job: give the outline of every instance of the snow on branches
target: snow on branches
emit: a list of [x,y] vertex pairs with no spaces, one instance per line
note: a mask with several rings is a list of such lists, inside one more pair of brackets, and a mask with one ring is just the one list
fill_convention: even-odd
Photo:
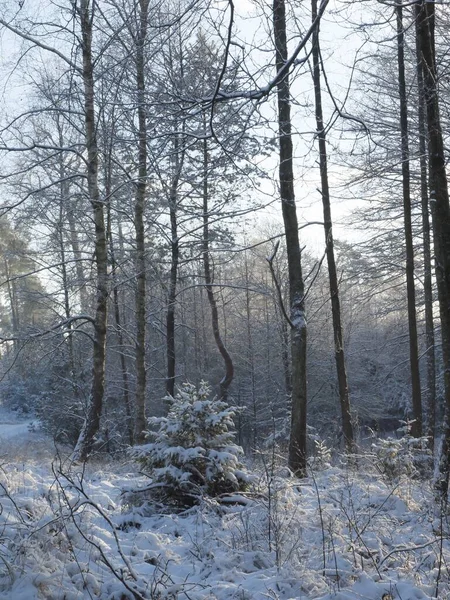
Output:
[[184,383],[174,397],[169,396],[165,398],[171,405],[167,417],[153,417],[148,420],[150,426],[157,427],[157,430],[148,432],[148,437],[154,441],[134,448],[132,452],[146,473],[152,477],[152,491],[173,503],[183,505],[195,504],[203,495],[212,496],[243,490],[250,479],[239,460],[244,450],[234,442],[233,419],[235,411],[224,402],[216,397],[210,399],[211,389],[205,382],[201,382],[199,388],[189,383]]

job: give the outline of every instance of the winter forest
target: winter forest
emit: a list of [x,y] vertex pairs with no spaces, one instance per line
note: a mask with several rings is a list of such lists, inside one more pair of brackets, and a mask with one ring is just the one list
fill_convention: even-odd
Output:
[[447,169],[450,94],[448,38],[450,13],[446,2],[418,0],[2,0],[0,12],[0,600],[413,600],[450,599],[450,210]]

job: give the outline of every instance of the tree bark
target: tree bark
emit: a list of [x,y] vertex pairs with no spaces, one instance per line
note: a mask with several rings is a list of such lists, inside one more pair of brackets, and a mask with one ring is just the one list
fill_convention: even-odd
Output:
[[[293,151],[291,131],[290,96],[289,77],[287,73],[277,84],[278,125],[279,129],[279,177],[283,219],[284,223],[288,265],[290,306],[291,334],[292,390],[291,430],[290,435],[288,465],[296,475],[301,477],[306,475],[306,460],[307,456],[306,443],[307,388],[306,373],[306,350],[307,332],[304,302],[304,285],[301,264],[301,253],[298,234],[298,225],[295,200],[293,169]],[[287,60],[286,12],[284,0],[273,0],[273,20],[276,66],[277,72],[284,66]]]
[[104,207],[100,197],[98,182],[98,152],[95,117],[94,92],[94,80],[92,50],[92,44],[93,18],[89,0],[80,0],[77,10],[80,19],[82,46],[82,57],[83,61],[82,74],[84,89],[85,134],[87,155],[87,177],[89,197],[93,211],[93,217],[95,228],[95,244],[96,288],[97,294],[94,327],[92,382],[87,414],[84,424],[72,456],[73,460],[80,461],[85,461],[91,452],[95,436],[99,429],[103,402],[105,382],[105,370],[108,290],[107,257],[107,243],[104,216]]
[[439,464],[439,475],[436,482],[436,489],[446,501],[447,500],[450,468],[450,215],[448,185],[445,164],[445,154],[439,110],[438,79],[435,57],[434,33],[435,5],[431,2],[422,1],[416,8],[417,26],[423,70],[424,93],[427,111],[428,155],[430,194],[430,203],[434,203],[433,216],[435,266],[439,304],[441,327],[445,398],[444,434]]
[[436,423],[436,376],[435,353],[435,339],[433,309],[433,297],[431,251],[430,220],[430,213],[428,205],[427,148],[426,117],[426,110],[424,94],[423,69],[418,30],[418,19],[416,19],[416,45],[417,65],[418,107],[419,146],[420,176],[421,206],[423,241],[424,287],[425,321],[426,357],[427,384],[426,403],[428,415],[427,424],[427,432],[430,448],[434,453],[434,447]]
[[255,366],[254,347],[252,330],[250,292],[249,287],[250,283],[247,252],[245,250],[244,257],[245,287],[246,328],[247,332],[247,360],[250,370],[251,393],[251,397],[253,412],[253,438],[252,449],[253,453],[256,453],[258,445],[258,405],[256,391],[256,381]]
[[147,185],[147,120],[145,104],[145,44],[147,33],[148,10],[149,0],[139,0],[139,17],[136,44],[136,70],[138,133],[139,137],[138,146],[138,181],[136,186],[135,207],[136,264],[136,334],[135,353],[136,377],[135,410],[134,441],[139,444],[144,442],[146,426],[146,375],[145,358],[146,324],[146,275],[145,252],[144,218],[145,200]]
[[[315,100],[315,113],[319,154],[322,205],[323,205],[325,240],[328,269],[335,351],[335,359],[337,372],[343,434],[346,450],[351,453],[355,451],[355,445],[352,420],[344,348],[338,280],[334,251],[334,244],[332,226],[331,206],[328,173],[328,166],[326,142],[326,133],[323,118],[321,88],[319,26],[314,30],[312,51],[313,61],[313,73]],[[317,0],[311,0],[313,23],[317,16]]]
[[414,275],[414,254],[411,214],[410,175],[409,134],[408,128],[407,99],[405,73],[403,16],[402,5],[396,4],[397,34],[398,82],[400,105],[400,118],[403,202],[405,248],[406,254],[407,305],[408,315],[410,367],[413,415],[414,419],[411,428],[411,436],[422,437],[422,406],[417,333],[416,305]]
[[183,161],[183,152],[180,160],[179,140],[176,136],[174,142],[174,155],[175,159],[174,172],[171,179],[169,194],[169,204],[171,235],[171,263],[166,326],[167,328],[167,371],[166,390],[169,395],[173,397],[175,392],[176,358],[175,335],[175,322],[177,279],[178,275],[179,255],[178,225],[177,218],[178,187]]

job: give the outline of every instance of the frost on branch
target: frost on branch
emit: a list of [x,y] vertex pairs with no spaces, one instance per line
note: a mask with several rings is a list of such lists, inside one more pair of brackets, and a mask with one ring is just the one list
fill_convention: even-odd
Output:
[[399,438],[379,439],[371,445],[376,456],[378,470],[391,481],[397,480],[402,477],[406,477],[410,479],[422,477],[432,470],[433,461],[432,454],[429,448],[429,441],[427,437],[416,438],[410,435],[410,423],[396,431],[401,434],[406,434]]
[[242,448],[234,443],[233,421],[234,411],[224,402],[216,398],[210,399],[211,388],[202,381],[198,389],[192,384],[184,383],[174,398],[167,397],[170,407],[167,417],[160,418],[154,417],[149,419],[149,425],[158,427],[157,431],[148,432],[148,437],[154,441],[133,449],[133,454],[143,468],[152,478],[151,488],[154,494],[175,504],[184,505],[194,504],[204,495],[212,496],[244,490],[249,477],[240,462],[240,457],[243,453]]

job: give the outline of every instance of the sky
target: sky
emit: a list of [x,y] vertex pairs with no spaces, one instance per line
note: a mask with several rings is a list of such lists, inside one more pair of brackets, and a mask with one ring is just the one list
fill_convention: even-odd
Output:
[[[295,189],[299,224],[302,226],[309,222],[321,222],[323,218],[321,198],[317,189],[320,184],[319,180],[317,146],[314,136],[315,128],[312,79],[307,67],[299,67],[291,78],[291,93],[294,99],[292,110],[296,184]],[[327,78],[332,92],[340,107],[348,91],[353,63],[364,47],[366,31],[357,29],[349,23],[361,24],[364,18],[359,3],[330,0],[321,23],[321,49],[324,60]],[[343,199],[342,187],[344,179],[351,176],[350,171],[335,162],[335,157],[331,143],[328,147],[329,173],[332,201],[333,228],[335,238],[350,241],[358,241],[362,234],[351,229],[345,222],[347,217],[360,203],[356,200]],[[240,38],[253,43],[267,46],[267,31],[257,16],[261,11],[252,0],[237,0],[236,5],[237,16],[236,23]],[[309,252],[320,257],[324,250],[324,234],[321,225],[315,225],[301,229],[302,244],[306,244]],[[295,45],[310,23],[310,8],[308,2],[301,4],[298,22],[289,21],[292,36],[291,47]],[[275,204],[269,212],[260,216],[261,223],[267,224],[278,220],[282,224],[279,204]],[[325,122],[331,117],[334,108],[327,93],[324,89],[322,93]],[[267,52],[254,51],[255,64],[273,60],[270,45]],[[277,159],[274,155],[266,165],[276,179],[277,173]],[[262,110],[274,118],[274,96],[267,107]],[[336,136],[331,131],[330,140],[337,142]],[[266,3],[266,13],[270,10],[271,3]],[[275,193],[270,188],[266,187],[267,193]],[[337,126],[338,131],[341,124],[338,119]],[[272,128],[274,136],[276,131]]]

